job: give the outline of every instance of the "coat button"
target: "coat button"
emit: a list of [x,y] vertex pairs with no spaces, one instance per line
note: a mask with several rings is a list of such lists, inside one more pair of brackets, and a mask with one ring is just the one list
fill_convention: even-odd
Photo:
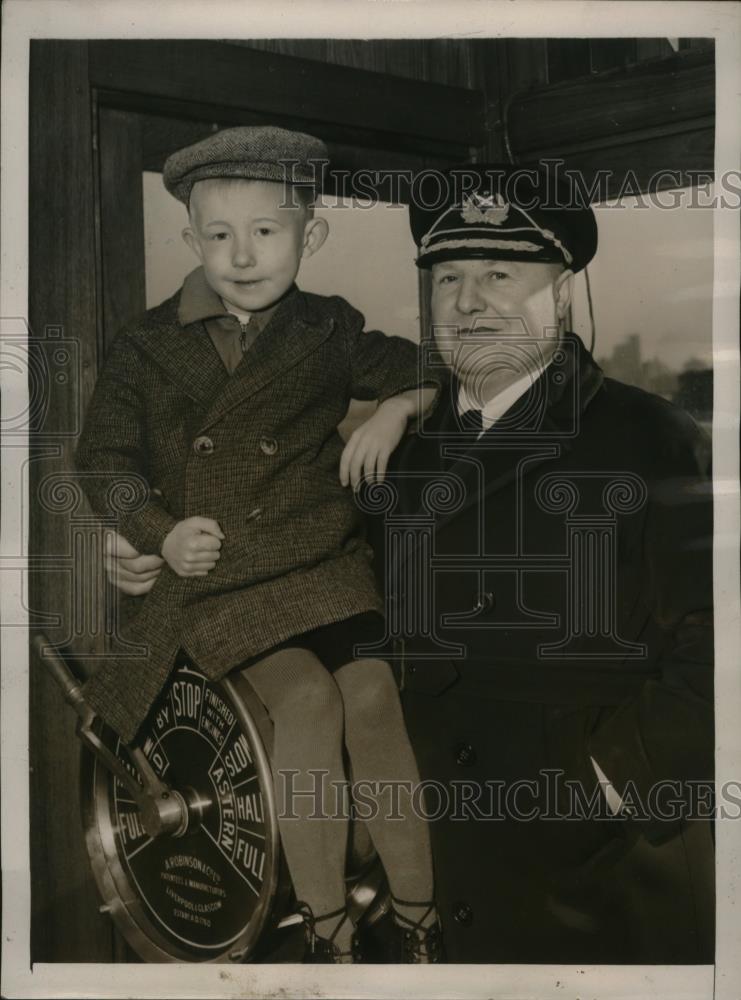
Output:
[[211,454],[214,450],[214,443],[208,436],[198,436],[193,443],[193,449],[196,454],[203,455]]
[[266,455],[270,456],[275,454],[278,450],[278,443],[275,438],[264,437],[260,439],[259,445],[262,452]]
[[463,901],[453,903],[453,914],[455,921],[464,926],[470,926],[473,920],[473,911],[471,905]]
[[475,611],[480,612],[491,610],[495,604],[495,595],[491,592],[484,592],[479,595],[477,602],[474,608]]
[[464,743],[459,743],[454,749],[456,763],[460,766],[470,766],[476,762],[477,755],[474,749],[470,744]]

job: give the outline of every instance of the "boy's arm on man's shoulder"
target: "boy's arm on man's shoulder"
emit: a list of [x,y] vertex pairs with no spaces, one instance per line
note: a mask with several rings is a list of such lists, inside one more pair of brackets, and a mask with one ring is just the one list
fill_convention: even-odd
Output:
[[103,517],[116,519],[116,530],[141,552],[159,553],[164,539],[177,522],[169,513],[163,503],[152,493],[147,477],[146,433],[144,423],[144,405],[141,395],[143,375],[140,355],[129,338],[123,334],[116,339],[97,381],[87,412],[75,459],[81,485],[95,513]]
[[424,367],[422,352],[417,344],[403,337],[389,336],[377,330],[365,331],[365,321],[363,315],[343,300],[336,300],[342,302],[341,319],[348,357],[352,397],[356,399],[382,401],[422,386],[428,386],[434,390],[433,396],[421,405],[425,410],[438,395],[442,384],[440,372],[432,372]]

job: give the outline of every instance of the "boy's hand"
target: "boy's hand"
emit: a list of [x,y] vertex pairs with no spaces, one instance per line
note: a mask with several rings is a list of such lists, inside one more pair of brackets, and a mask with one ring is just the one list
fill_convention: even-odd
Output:
[[216,521],[209,518],[195,516],[179,521],[166,537],[162,547],[162,555],[174,572],[180,577],[204,576],[215,567],[217,561],[220,557],[221,542],[225,537]]
[[152,554],[140,554],[122,535],[108,530],[105,534],[104,565],[109,580],[119,591],[132,596],[140,596],[150,592],[159,574],[164,561],[160,556]]
[[414,405],[400,395],[384,401],[370,418],[353,432],[344,449],[340,464],[340,480],[343,486],[351,485],[356,490],[364,477],[374,478],[377,482],[383,481],[390,456],[404,435],[408,421],[415,411]]

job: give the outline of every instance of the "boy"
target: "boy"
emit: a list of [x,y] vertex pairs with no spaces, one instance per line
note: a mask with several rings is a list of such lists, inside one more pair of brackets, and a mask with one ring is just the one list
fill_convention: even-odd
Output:
[[[119,335],[96,386],[76,458],[94,511],[119,518],[119,532],[140,551],[160,552],[167,564],[124,636],[124,644],[142,643],[149,655],[132,659],[120,645],[85,688],[91,706],[130,743],[163,685],[181,648],[214,680],[241,664],[275,723],[274,773],[296,767],[326,771],[328,781],[342,780],[342,729],[356,779],[419,781],[390,668],[380,660],[354,661],[353,645],[380,637],[381,605],[358,513],[347,484],[357,485],[362,473],[383,475],[388,456],[433,390],[419,393],[418,351],[409,341],[363,330],[363,317],[344,300],[304,294],[293,285],[302,258],[318,251],[327,236],[327,222],[314,217],[306,190],[327,150],[318,139],[276,128],[236,128],[221,132],[169,157],[162,175],[167,189],[188,206],[189,224],[182,234],[203,265],[187,277],[181,290]],[[304,902],[312,954],[328,961],[350,960],[352,927],[344,910],[345,823],[332,820],[281,824],[282,841],[297,894]],[[405,824],[383,824],[382,809],[368,827],[389,876],[399,924],[406,927],[406,961],[430,961],[439,957],[427,828],[409,806]],[[343,447],[336,430],[351,397],[379,400],[379,409]],[[316,934],[315,924],[332,916],[341,918],[326,939]],[[291,161],[293,187],[286,187],[284,162]],[[279,815],[285,811],[277,788]]]

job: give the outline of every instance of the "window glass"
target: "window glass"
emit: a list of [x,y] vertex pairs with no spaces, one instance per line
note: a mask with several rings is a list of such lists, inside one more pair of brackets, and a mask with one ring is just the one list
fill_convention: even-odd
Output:
[[[599,232],[599,252],[588,268],[596,330],[594,356],[606,374],[657,394],[684,407],[703,424],[711,420],[712,405],[713,212],[705,206],[712,192],[685,189],[661,192],[659,198],[670,208],[657,205],[649,197],[624,199],[595,206]],[[589,346],[591,335],[585,277],[580,275],[576,278],[573,311],[573,328]]]

